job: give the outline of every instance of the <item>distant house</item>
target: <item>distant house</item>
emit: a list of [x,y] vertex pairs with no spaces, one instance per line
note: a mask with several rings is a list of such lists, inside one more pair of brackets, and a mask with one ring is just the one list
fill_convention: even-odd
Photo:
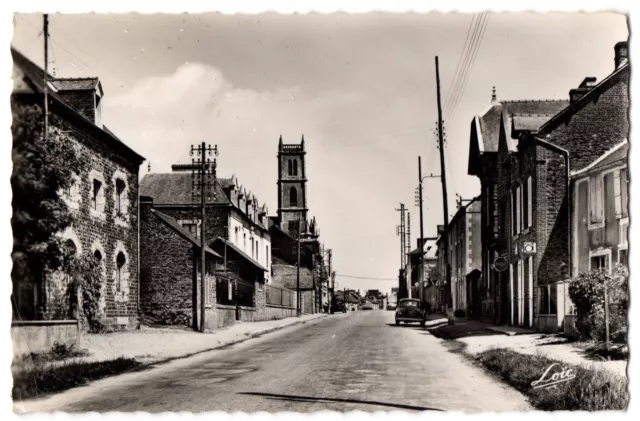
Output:
[[[73,222],[67,230],[59,234],[66,243],[67,249],[78,254],[92,255],[101,261],[104,279],[100,308],[104,324],[118,329],[138,326],[138,172],[144,158],[124,143],[103,124],[101,112],[104,90],[98,78],[62,79],[48,75],[49,132],[63,132],[89,165],[87,173],[74,175],[75,183],[68,190],[59,192],[73,215]],[[54,341],[72,343],[78,332],[78,320],[68,320],[72,317],[60,297],[66,289],[66,278],[60,273],[54,274],[41,282],[30,281],[27,276],[14,271],[12,300],[13,318],[12,330],[37,329],[36,342],[29,342],[23,338],[19,342],[29,345],[31,353],[49,349]],[[11,95],[11,105],[14,113],[18,106],[36,106],[44,109],[45,71],[12,47],[14,89]]]

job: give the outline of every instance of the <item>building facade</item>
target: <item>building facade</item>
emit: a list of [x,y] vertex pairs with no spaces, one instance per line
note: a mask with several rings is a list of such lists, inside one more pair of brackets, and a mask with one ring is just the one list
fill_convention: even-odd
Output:
[[[104,93],[98,78],[57,79],[49,75],[49,129],[51,133],[64,133],[88,165],[88,171],[82,174],[75,174],[73,187],[60,193],[73,215],[73,223],[61,235],[67,248],[77,254],[92,255],[100,261],[104,281],[100,306],[103,324],[117,329],[137,326],[139,313],[138,302],[138,172],[144,158],[127,146],[102,124],[101,103]],[[59,272],[48,278],[43,285],[35,285],[17,280],[14,284],[14,314],[21,320],[52,319],[68,317],[61,313],[56,299],[66,288],[65,277]],[[14,87],[11,106],[22,104],[42,106],[45,72],[16,50],[12,48]]]
[[[223,293],[212,293],[216,299],[215,306],[217,317],[215,325],[219,327],[231,324],[237,320],[254,321],[263,320],[271,314],[265,308],[265,285],[271,281],[271,239],[268,228],[268,211],[266,205],[260,205],[256,197],[239,184],[236,176],[229,178],[218,178],[212,187],[214,194],[209,196],[205,205],[204,227],[206,244],[222,257],[222,262],[216,266],[215,277],[215,289],[222,289]],[[152,173],[145,175],[140,184],[141,195],[151,202],[154,210],[173,219],[195,239],[200,242],[202,223],[202,210],[198,199],[192,195],[192,175],[182,171],[179,166],[174,166],[174,172],[160,174]]]
[[481,268],[481,242],[480,238],[481,202],[477,197],[465,205],[460,205],[456,213],[450,222],[448,228],[451,269],[451,288],[453,309],[463,311],[469,315],[474,314],[477,310],[470,305],[477,301],[477,290],[476,286]]

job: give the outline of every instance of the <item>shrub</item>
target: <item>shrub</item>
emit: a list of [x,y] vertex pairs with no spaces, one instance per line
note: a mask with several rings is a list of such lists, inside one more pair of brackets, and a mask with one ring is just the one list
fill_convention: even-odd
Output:
[[628,298],[628,272],[625,266],[618,265],[610,275],[605,269],[596,270],[579,274],[569,285],[569,295],[575,306],[577,315],[576,322],[576,328],[583,339],[605,340],[605,319],[604,290],[606,285],[609,301],[609,319],[611,338],[620,342],[626,342]]
[[100,262],[93,255],[82,255],[80,256],[73,256],[66,270],[70,276],[71,280],[67,288],[67,292],[72,308],[78,306],[78,293],[80,293],[81,299],[81,308],[89,329],[89,332],[94,333],[103,332],[104,326],[101,321],[102,317],[100,306],[100,301],[104,279]]

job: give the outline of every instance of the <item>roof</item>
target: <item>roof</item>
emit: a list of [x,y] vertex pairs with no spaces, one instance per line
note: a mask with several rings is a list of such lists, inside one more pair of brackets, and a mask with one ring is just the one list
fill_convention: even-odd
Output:
[[477,116],[481,134],[481,138],[482,144],[480,150],[486,152],[498,152],[500,121],[503,111],[511,116],[515,115],[522,116],[535,116],[535,119],[520,119],[518,124],[522,124],[525,120],[529,124],[539,124],[544,119],[548,120],[569,105],[569,100],[516,100],[512,101],[501,101],[493,103],[484,114]]
[[251,264],[258,269],[266,272],[268,270],[254,259],[245,253],[231,242],[220,237],[216,237],[211,244],[219,243],[226,244],[227,247],[231,249],[239,255],[245,260]]
[[572,171],[570,176],[576,177],[596,170],[600,168],[603,168],[615,163],[626,161],[628,160],[629,143],[625,140],[604,153],[590,164],[584,168],[578,171]]
[[[141,196],[147,196],[152,197],[155,205],[191,205],[200,203],[200,199],[192,195],[192,176],[191,172],[174,172],[172,173],[151,173],[144,176],[140,183],[139,190]],[[215,193],[215,201],[213,197],[208,198],[207,203],[212,204],[222,204],[227,205],[232,204],[222,189],[219,179],[216,184]]]
[[[113,133],[104,127],[99,127],[92,121],[88,119],[74,109],[68,104],[53,90],[49,90],[48,94],[51,99],[52,108],[56,107],[76,122],[88,127],[91,130],[100,135],[100,138],[95,140],[102,140],[105,146],[116,149],[120,149],[132,156],[140,163],[145,159],[124,143]],[[12,59],[15,66],[21,69],[24,74],[24,79],[31,87],[36,94],[44,94],[44,85],[45,73],[46,72],[13,47],[11,47]],[[48,75],[49,84],[58,89],[55,85],[56,81],[66,79],[57,79],[50,75]]]
[[88,78],[61,78],[55,79],[51,81],[54,86],[59,90],[63,91],[80,90],[94,90],[97,88],[101,89],[99,79],[96,77],[90,77]]
[[[290,289],[297,289],[297,268],[296,266],[280,264],[272,264],[272,282],[274,285]],[[313,289],[313,276],[310,270],[300,266],[300,290],[308,290]]]
[[553,116],[541,115],[512,115],[512,126],[513,130],[518,131],[536,131]]
[[[183,227],[173,218],[154,209],[151,209],[152,214],[156,216],[169,227],[172,229],[188,241],[192,243],[195,247],[200,248],[201,246],[201,242],[190,234],[190,232]],[[207,246],[205,246],[205,252],[219,258],[223,257],[217,253]]]

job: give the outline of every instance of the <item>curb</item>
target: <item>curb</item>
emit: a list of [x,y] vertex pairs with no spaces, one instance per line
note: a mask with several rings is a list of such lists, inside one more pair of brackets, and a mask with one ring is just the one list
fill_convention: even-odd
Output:
[[513,336],[531,334],[536,332],[527,332],[529,331],[521,332],[511,332],[492,327],[488,327],[484,330],[490,331],[508,336]]
[[[146,363],[141,363],[145,366],[152,366],[161,365],[173,361],[187,358],[207,352],[217,350],[241,343],[251,339],[255,338],[292,326],[299,324],[303,324],[309,321],[321,319],[328,316],[325,315],[307,320],[297,320],[291,323],[277,326],[259,331],[250,333],[244,337],[219,344],[213,347],[178,356],[166,358],[161,360],[153,361]],[[134,360],[138,361],[135,357]]]

